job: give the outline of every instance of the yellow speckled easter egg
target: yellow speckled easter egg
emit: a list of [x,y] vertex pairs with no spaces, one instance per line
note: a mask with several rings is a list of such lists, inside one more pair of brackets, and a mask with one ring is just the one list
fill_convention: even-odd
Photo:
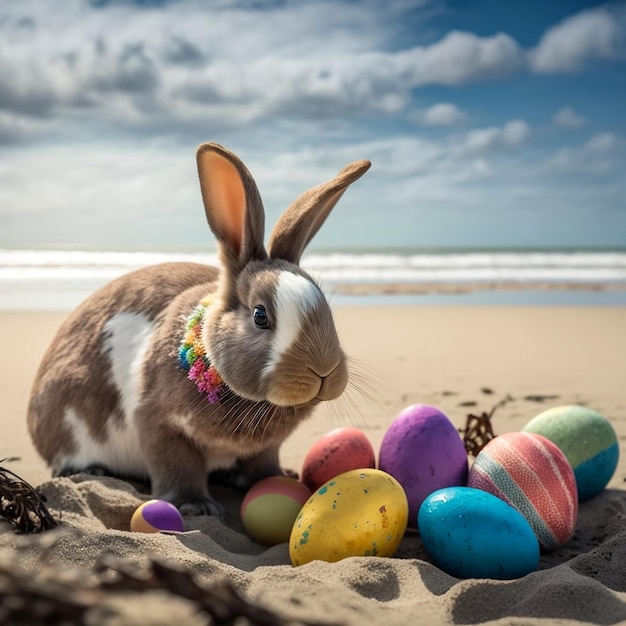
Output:
[[408,504],[404,489],[396,479],[381,470],[373,469],[359,469],[342,473],[326,483],[312,495],[304,505],[294,524],[289,541],[290,558],[294,567],[315,560],[334,562],[352,556],[393,556],[406,531],[408,516]]

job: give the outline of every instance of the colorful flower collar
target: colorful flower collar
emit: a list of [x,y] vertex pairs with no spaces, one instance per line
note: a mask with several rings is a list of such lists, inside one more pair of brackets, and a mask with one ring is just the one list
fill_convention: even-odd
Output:
[[202,330],[205,312],[213,301],[213,296],[209,296],[201,301],[194,309],[186,321],[185,333],[178,351],[178,359],[181,367],[188,372],[187,378],[195,383],[199,393],[205,394],[210,404],[218,404],[227,388],[221,376],[208,358],[202,339]]

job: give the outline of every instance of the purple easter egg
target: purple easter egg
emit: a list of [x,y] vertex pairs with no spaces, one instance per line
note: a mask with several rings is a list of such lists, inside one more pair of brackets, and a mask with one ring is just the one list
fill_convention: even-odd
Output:
[[136,532],[144,532],[153,533],[163,531],[169,531],[184,532],[184,522],[182,516],[176,507],[170,503],[162,500],[153,499],[145,502],[137,508],[132,517],[130,523],[130,530]]
[[402,485],[406,493],[409,505],[409,526],[417,528],[417,515],[422,502],[436,490],[449,487],[466,485],[468,473],[468,460],[463,442],[457,430],[447,416],[435,407],[423,404],[416,404],[406,408],[393,420],[382,440],[379,456],[379,468],[391,475]]

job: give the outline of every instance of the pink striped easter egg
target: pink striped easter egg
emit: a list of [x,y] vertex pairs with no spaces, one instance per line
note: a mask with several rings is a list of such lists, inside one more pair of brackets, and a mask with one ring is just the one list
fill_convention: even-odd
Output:
[[574,532],[578,513],[578,497],[575,477],[571,466],[559,448],[548,439],[538,434],[526,432],[510,432],[492,439],[477,456],[468,476],[468,486],[489,492],[515,507],[527,520],[534,531],[543,549],[550,550],[557,549],[570,539]]

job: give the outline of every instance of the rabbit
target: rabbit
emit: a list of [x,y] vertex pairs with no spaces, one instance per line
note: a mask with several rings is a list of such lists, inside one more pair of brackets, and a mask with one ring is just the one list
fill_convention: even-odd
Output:
[[82,472],[132,478],[150,482],[152,497],[169,501],[185,515],[224,515],[222,507],[209,493],[208,475],[218,469],[233,473],[242,489],[267,476],[284,474],[279,464],[279,446],[318,403],[339,398],[348,383],[348,370],[328,302],[317,284],[299,265],[301,255],[348,186],[369,170],[370,162],[362,159],[344,168],[335,178],[302,194],[288,207],[271,232],[267,248],[264,244],[264,209],[257,186],[247,168],[235,154],[215,143],[204,143],[198,148],[196,156],[205,215],[217,242],[220,268],[185,262],[166,263],[143,268],[119,277],[93,293],[64,321],[43,358],[33,383],[27,415],[28,430],[35,446],[56,477]]

